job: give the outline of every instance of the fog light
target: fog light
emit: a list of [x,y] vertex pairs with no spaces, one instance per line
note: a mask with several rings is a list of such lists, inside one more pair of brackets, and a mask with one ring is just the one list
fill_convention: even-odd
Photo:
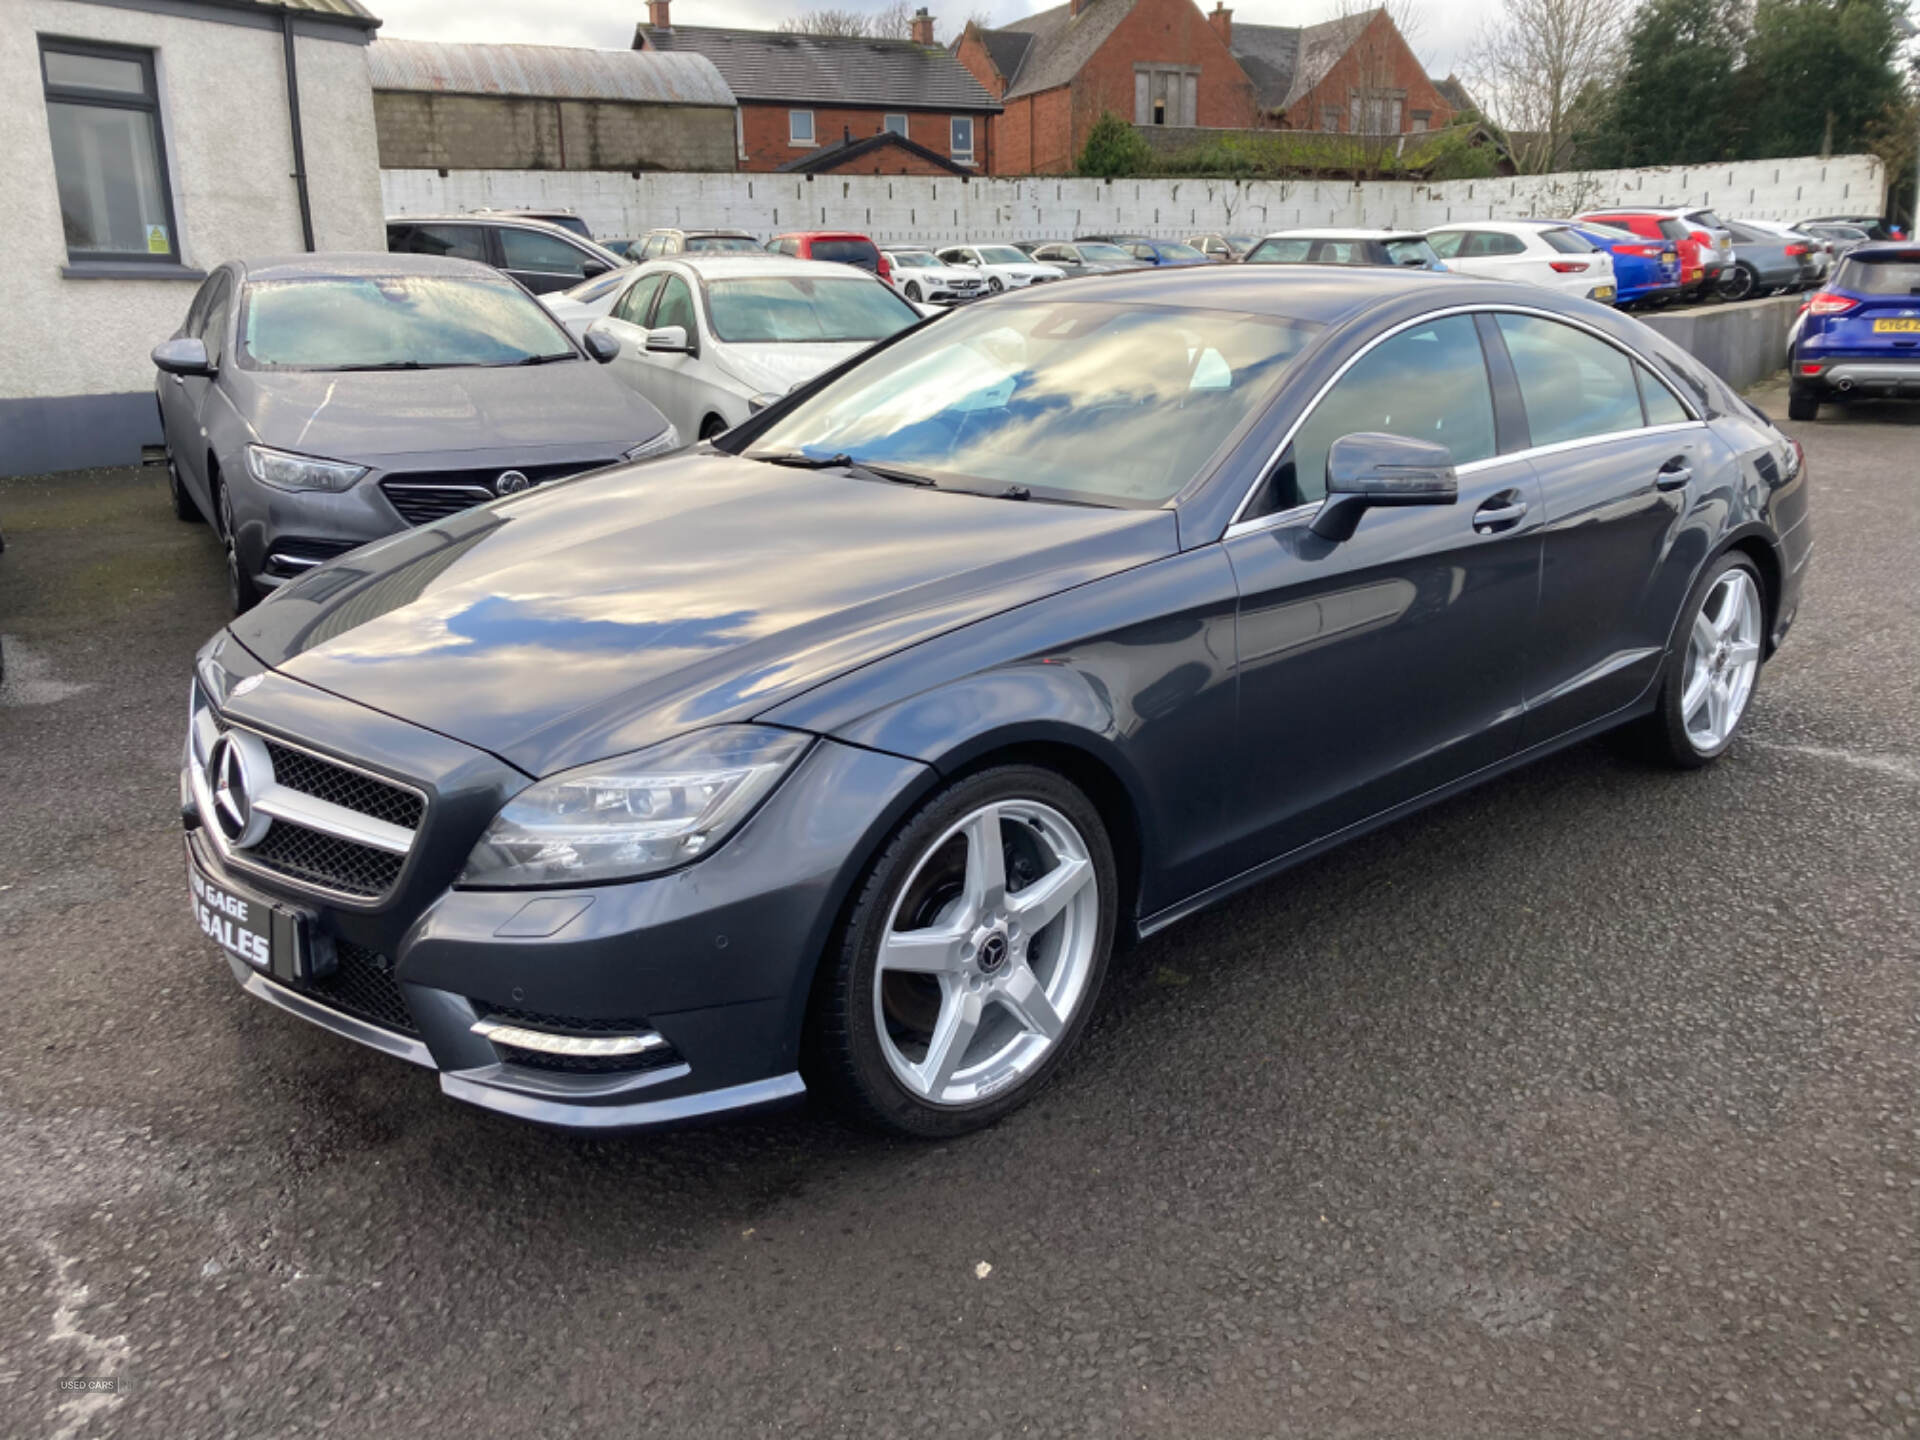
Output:
[[1813,363],[1803,363],[1800,367],[1800,372],[1804,375],[1812,376],[1820,374],[1823,368],[1820,363],[1815,362]]
[[559,1035],[491,1021],[481,1020],[471,1026],[471,1031],[498,1045],[547,1054],[582,1057],[610,1057],[634,1055],[665,1046],[667,1042],[657,1033],[617,1036],[585,1036]]

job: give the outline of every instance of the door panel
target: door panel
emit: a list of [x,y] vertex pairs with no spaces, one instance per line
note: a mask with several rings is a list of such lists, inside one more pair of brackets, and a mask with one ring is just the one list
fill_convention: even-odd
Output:
[[[1239,632],[1244,867],[1287,852],[1514,754],[1520,740],[1524,665],[1536,618],[1540,569],[1539,502],[1532,468],[1519,460],[1490,462],[1461,477],[1458,501],[1450,506],[1370,510],[1351,539],[1334,545],[1310,533],[1307,518],[1226,542],[1242,597]],[[1527,515],[1508,531],[1476,533],[1475,512],[1516,501],[1526,504]]]

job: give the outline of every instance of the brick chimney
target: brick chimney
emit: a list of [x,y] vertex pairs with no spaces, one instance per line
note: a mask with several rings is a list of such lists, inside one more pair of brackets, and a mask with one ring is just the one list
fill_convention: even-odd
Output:
[[651,27],[661,29],[671,29],[670,8],[670,0],[648,0],[649,23]]
[[1232,41],[1232,11],[1216,0],[1215,8],[1208,16],[1209,23],[1218,35],[1222,43],[1230,49]]
[[913,43],[922,46],[931,46],[935,44],[934,21],[927,8],[922,5],[913,16],[911,20],[910,37]]

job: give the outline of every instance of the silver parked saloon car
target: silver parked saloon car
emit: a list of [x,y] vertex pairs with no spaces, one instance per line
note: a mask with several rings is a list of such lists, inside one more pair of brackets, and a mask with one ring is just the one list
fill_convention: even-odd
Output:
[[178,332],[152,352],[174,509],[181,520],[211,519],[224,543],[233,608],[246,611],[264,591],[361,544],[560,477],[674,449],[680,439],[659,410],[589,360],[612,360],[619,347],[610,337],[578,342],[519,286],[481,263],[425,256],[368,253],[223,264],[204,282]]

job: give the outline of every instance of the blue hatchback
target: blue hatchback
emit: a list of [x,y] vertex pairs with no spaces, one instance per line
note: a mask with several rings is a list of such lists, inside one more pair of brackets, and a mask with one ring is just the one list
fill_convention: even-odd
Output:
[[1810,298],[1799,325],[1792,353],[1789,413],[1792,420],[1814,420],[1821,402],[1866,397],[1920,397],[1920,249],[1909,243],[1884,242],[1859,246],[1847,254],[1827,286]]
[[1659,302],[1679,296],[1681,288],[1681,269],[1678,251],[1675,242],[1651,240],[1629,231],[1590,222],[1569,224],[1572,228],[1591,243],[1612,254],[1616,288],[1615,304],[1622,307],[1649,302]]

